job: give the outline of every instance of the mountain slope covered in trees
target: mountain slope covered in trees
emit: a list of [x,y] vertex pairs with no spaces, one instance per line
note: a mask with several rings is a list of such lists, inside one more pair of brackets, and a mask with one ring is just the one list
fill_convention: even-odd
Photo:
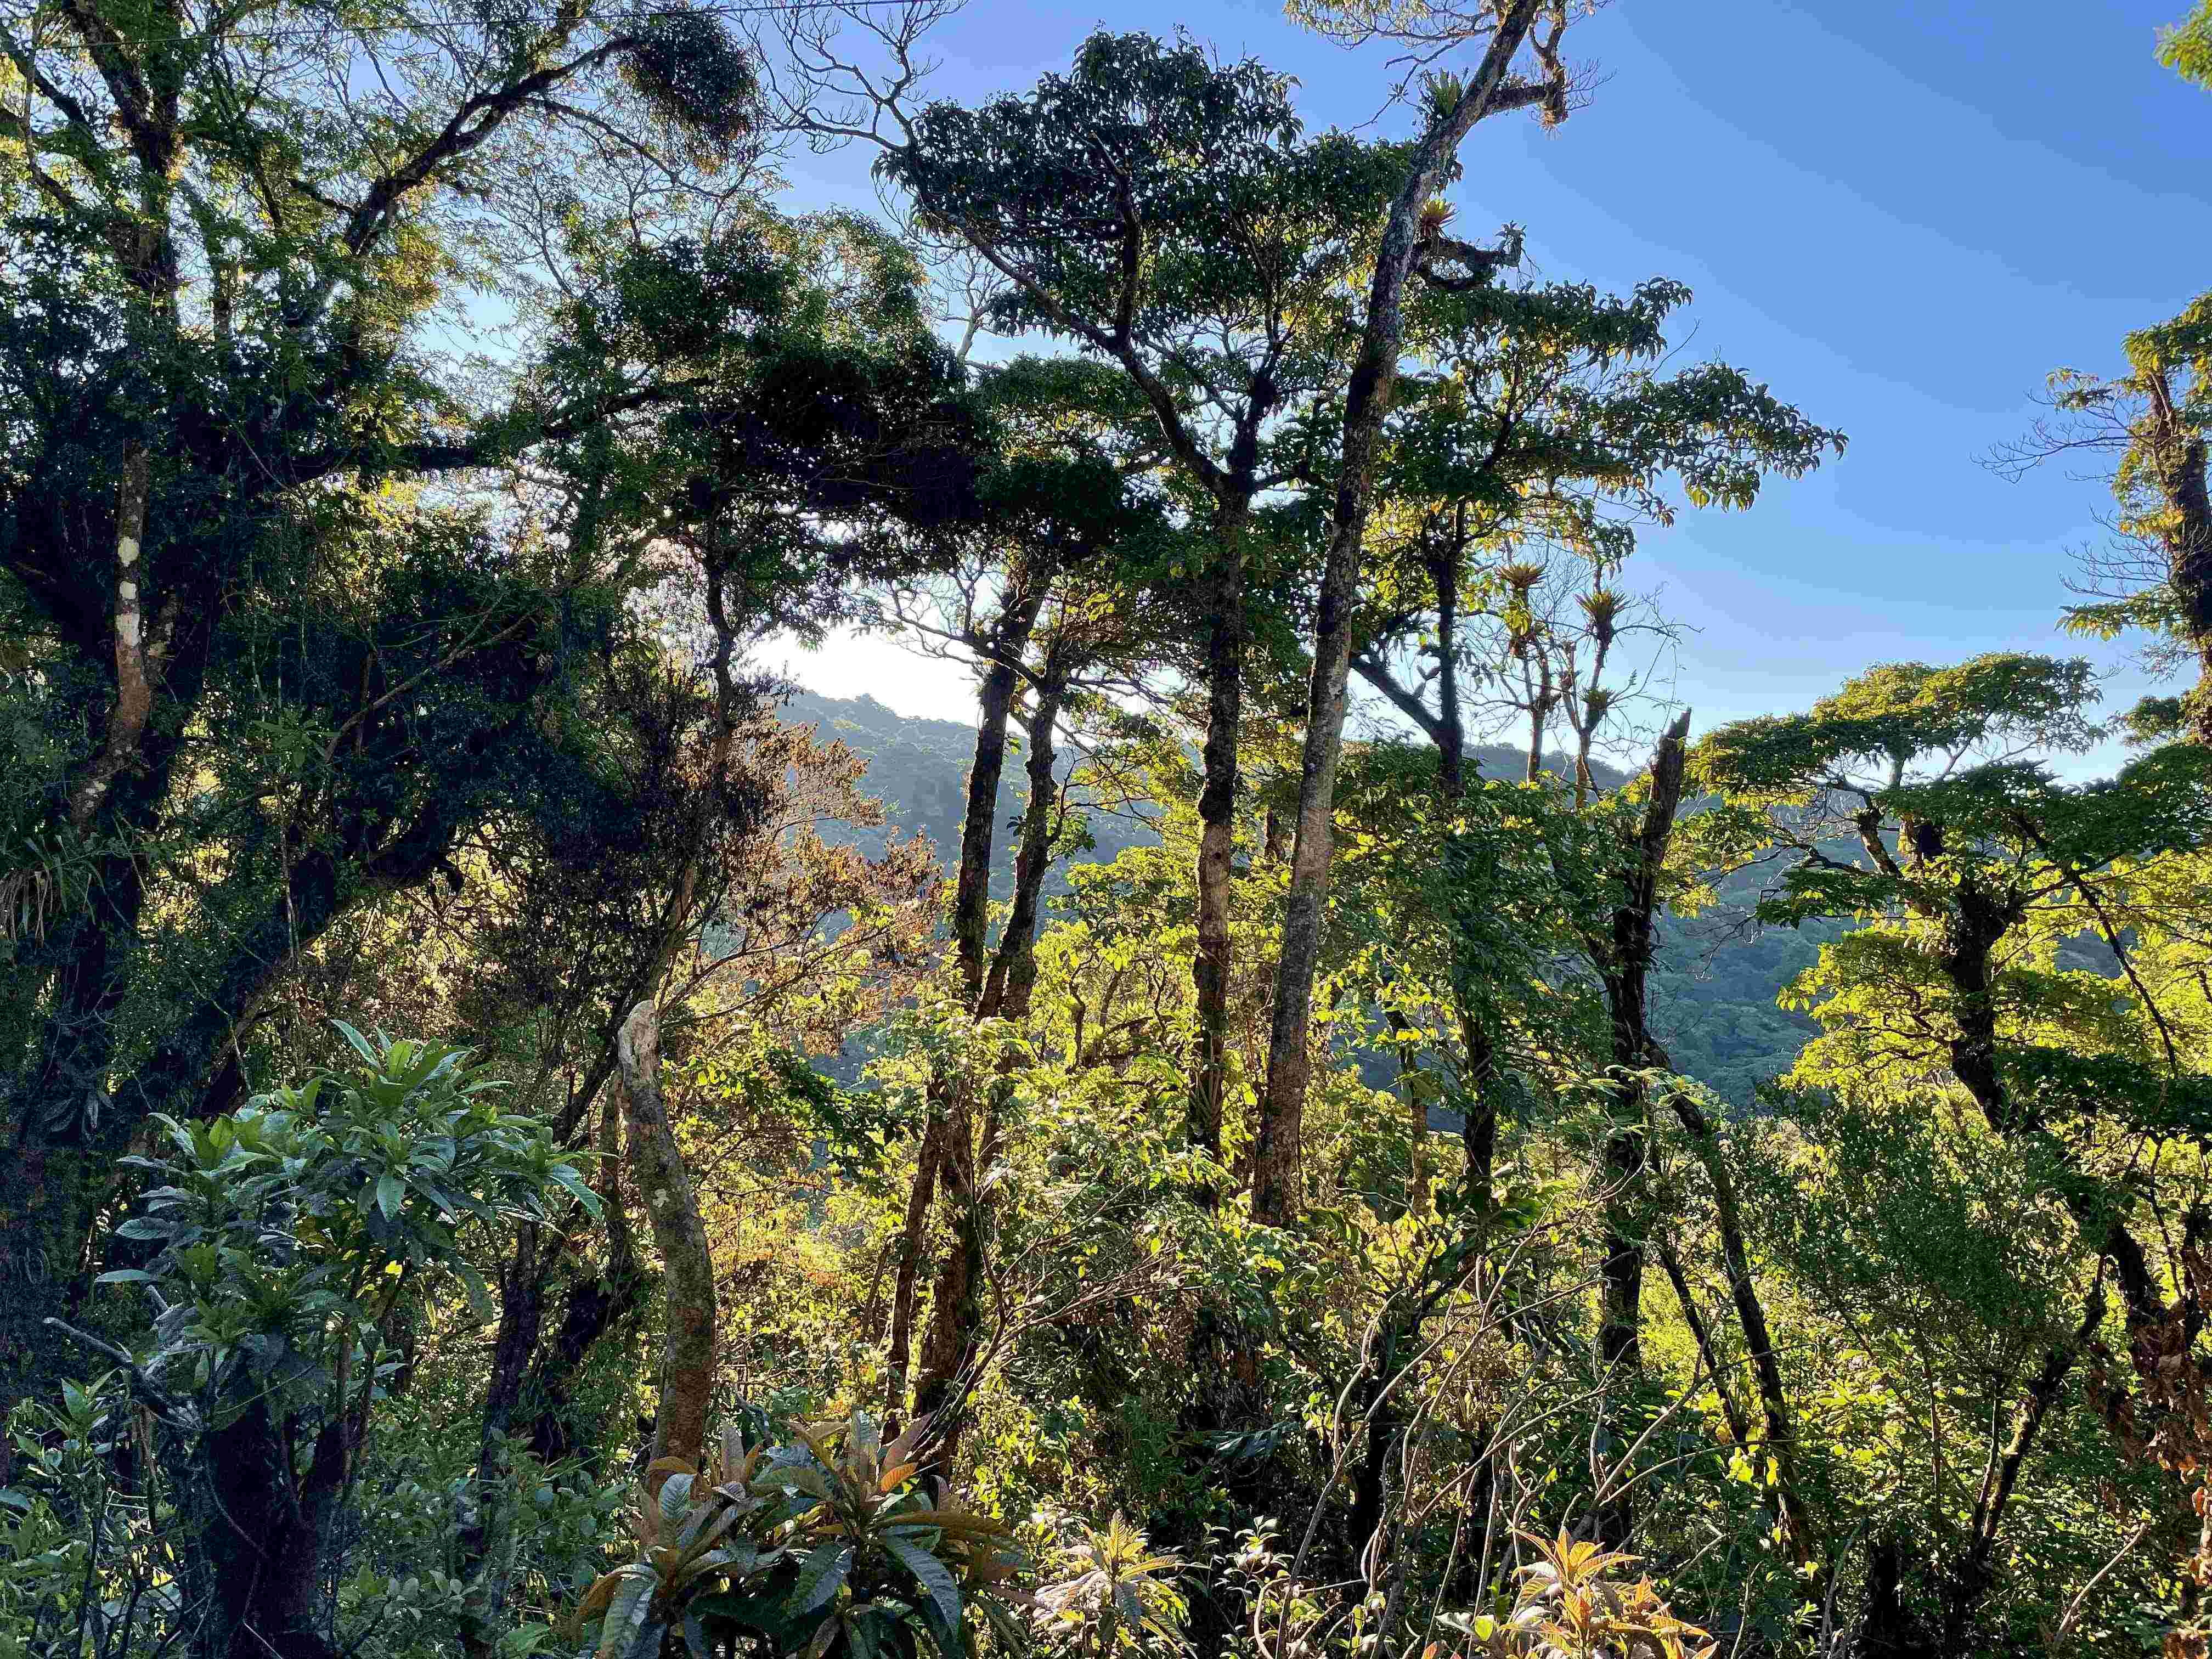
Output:
[[[1693,915],[1668,919],[1653,988],[1653,1024],[1676,1065],[1739,1105],[1749,1104],[1758,1085],[1787,1071],[1817,1025],[1802,1012],[1777,1006],[1783,991],[1818,959],[1818,946],[1842,931],[1838,925],[1814,922],[1797,928],[1760,927],[1753,913],[1764,872],[1747,868],[1721,879],[1713,902]],[[942,860],[957,854],[975,732],[955,721],[900,716],[869,696],[837,700],[802,690],[781,707],[780,718],[812,728],[824,741],[842,741],[867,763],[861,788],[884,804],[886,830],[926,836]],[[1089,846],[1072,854],[1071,862],[1109,862],[1126,848],[1156,845],[1158,839],[1139,816],[1157,810],[1143,803],[1091,811]],[[1469,757],[1486,776],[1511,778],[1524,772],[1525,757],[1495,744],[1474,748]],[[992,866],[992,896],[1002,900],[1012,891],[1015,848],[1001,841]],[[1011,774],[1000,784],[997,810],[1000,823],[1013,823],[1021,817],[1022,789]],[[1625,779],[1600,763],[1596,772],[1606,788],[1617,788]],[[1555,772],[1571,769],[1555,755],[1547,763]],[[1051,885],[1066,891],[1065,872],[1058,871]],[[1387,1070],[1370,1064],[1368,1073],[1380,1081]],[[1060,768],[1063,777],[1076,764],[1072,756]]]

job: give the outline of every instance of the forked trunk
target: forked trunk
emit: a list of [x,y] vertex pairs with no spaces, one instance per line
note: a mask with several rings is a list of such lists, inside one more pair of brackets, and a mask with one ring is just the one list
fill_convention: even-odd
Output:
[[[933,1290],[932,1322],[925,1341],[915,1396],[916,1410],[939,1419],[936,1453],[945,1466],[956,1456],[962,1423],[958,1404],[973,1381],[982,1323],[981,1291],[989,1233],[989,1215],[978,1176],[996,1160],[1008,1082],[1001,1077],[993,1082],[980,1147],[974,1139],[973,1109],[964,1101],[949,1120],[939,1177],[954,1214],[953,1237]],[[1036,975],[1035,935],[1058,797],[1054,730],[1065,686],[1049,678],[1040,690],[1030,720],[1029,798],[1024,816],[1012,910],[984,984],[978,1016],[1019,1020],[1025,1016]]]

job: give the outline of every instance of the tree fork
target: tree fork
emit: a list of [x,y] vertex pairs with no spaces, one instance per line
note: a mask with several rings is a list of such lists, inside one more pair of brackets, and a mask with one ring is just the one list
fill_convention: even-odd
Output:
[[[997,804],[1020,676],[1019,667],[1050,586],[1049,571],[1035,571],[1009,597],[990,647],[990,663],[980,687],[978,728],[966,793],[952,929],[968,1012],[981,1018],[1004,983],[1008,940],[1004,939],[995,963],[988,954],[988,879],[995,839]],[[930,1116],[923,1132],[900,1235],[886,1360],[886,1414],[894,1418],[906,1403],[919,1285],[927,1246],[928,1218],[941,1185],[952,1202],[965,1204],[972,1177],[974,1116],[956,1079],[939,1076],[929,1085]],[[963,1286],[973,1276],[964,1220],[937,1286],[938,1306],[925,1337],[922,1371],[915,1393],[933,1392],[947,1340],[937,1328],[967,1303]]]

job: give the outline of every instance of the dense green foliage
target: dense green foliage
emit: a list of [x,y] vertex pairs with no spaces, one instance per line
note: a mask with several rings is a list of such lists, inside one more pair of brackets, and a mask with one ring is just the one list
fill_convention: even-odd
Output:
[[[177,0],[8,0],[0,20],[0,1659],[512,1659],[557,1650],[609,1659],[1540,1659],[2206,1653],[2212,1633],[2212,297],[2129,336],[2119,375],[2067,374],[2018,459],[2104,450],[2118,512],[2066,625],[2139,638],[2172,693],[2107,711],[2086,664],[2033,654],[1843,667],[1820,702],[1698,732],[1656,695],[1672,624],[1636,587],[1640,532],[1836,463],[1844,440],[1731,363],[1678,361],[1687,289],[1656,277],[1624,295],[1518,276],[1521,234],[1461,242],[1447,192],[1495,115],[1572,113],[1565,0],[1296,9],[1323,32],[1413,53],[1387,136],[1307,131],[1289,79],[1184,40],[1098,33],[1064,70],[970,108],[919,94],[933,3],[763,13],[749,35],[715,7],[188,8]],[[975,670],[973,728],[800,694],[758,667],[769,640],[873,629]],[[776,141],[870,143],[902,222],[771,207]],[[2202,9],[2160,48],[2185,77],[2209,79]]]

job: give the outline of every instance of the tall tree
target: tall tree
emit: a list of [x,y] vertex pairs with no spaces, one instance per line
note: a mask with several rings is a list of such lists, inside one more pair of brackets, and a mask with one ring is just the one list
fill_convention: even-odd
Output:
[[1256,499],[1291,477],[1268,459],[1275,425],[1341,387],[1344,289],[1371,260],[1384,207],[1404,179],[1403,148],[1303,134],[1284,78],[1251,62],[1218,66],[1196,45],[1101,33],[1085,43],[1068,74],[1047,76],[1030,95],[969,109],[939,102],[913,114],[877,166],[910,195],[921,218],[966,240],[1008,283],[990,307],[995,327],[1049,331],[1120,368],[1141,395],[1207,538],[1193,577],[1206,626],[1202,675],[1206,691],[1194,979],[1199,1012],[1189,1124],[1193,1143],[1218,1154],[1229,1081],[1230,902],[1247,637],[1246,578]]
[[[2110,639],[2131,630],[2150,633],[2160,668],[2193,663],[2196,682],[2177,705],[2153,699],[2146,711],[2152,719],[2177,722],[2201,743],[2212,743],[2212,292],[2206,292],[2171,319],[2125,337],[2126,373],[2108,376],[2066,368],[2051,377],[2052,415],[2024,440],[2001,447],[1993,459],[1999,469],[2016,475],[2051,458],[2087,453],[2116,456],[2110,478],[2118,508],[2113,545],[2088,557],[2084,603],[2069,608],[2068,623],[2075,632]],[[2185,78],[2212,91],[2212,10],[2203,4],[2160,37],[2160,58]]]
[[2066,622],[2071,632],[2109,639],[2133,630],[2151,634],[2155,667],[2193,669],[2195,681],[2178,703],[2153,699],[2145,713],[2178,724],[2200,743],[2212,743],[2212,295],[2206,295],[2173,319],[2130,334],[2124,342],[2129,372],[2109,377],[2063,370],[2051,378],[2052,414],[2027,439],[1999,451],[1998,467],[2016,474],[2056,455],[2099,452],[2116,457],[2110,478],[2118,508],[2112,544],[2087,556],[2082,602],[2069,607]]
[[[874,617],[924,650],[965,660],[976,674],[978,718],[963,810],[951,929],[961,1007],[975,1020],[1021,1017],[1059,793],[1054,736],[1078,675],[1111,658],[1115,641],[1068,624],[1087,594],[1121,592],[1163,532],[1162,505],[1143,480],[1158,464],[1153,445],[1130,440],[1127,426],[1144,414],[1122,379],[1103,366],[1020,359],[981,372],[978,396],[997,421],[1005,453],[979,491],[985,512],[951,567],[879,586]],[[984,1234],[979,1171],[989,1166],[996,1138],[996,1109],[984,1112],[957,1078],[940,1079],[916,1152],[896,1253],[886,1361],[890,1411],[902,1409],[911,1380],[918,1408],[941,1415],[974,1343]],[[1030,802],[1024,814],[1012,906],[994,945],[990,915],[1002,786],[1016,727],[1030,736]],[[952,1214],[954,1236],[935,1275],[933,1314],[919,1372],[909,1377],[927,1228],[940,1187]],[[938,1426],[946,1455],[957,1425],[948,1416]]]
[[[824,228],[744,216],[725,237],[598,246],[545,321],[512,398],[482,407],[439,391],[411,332],[433,298],[416,264],[378,253],[398,200],[446,179],[473,150],[431,142],[435,165],[362,184],[362,249],[341,259],[306,233],[252,240],[255,289],[233,270],[227,333],[169,323],[85,259],[53,276],[70,221],[41,219],[3,328],[15,444],[5,483],[5,581],[36,669],[9,690],[62,732],[65,711],[101,710],[9,789],[6,864],[51,872],[61,902],[10,966],[9,1090],[16,1147],[0,1169],[8,1249],[45,1264],[43,1296],[11,1302],[0,1398],[57,1362],[40,1324],[80,1293],[88,1227],[119,1147],[153,1109],[191,1118],[229,1105],[242,1086],[233,1036],[285,965],[349,909],[437,872],[468,829],[501,815],[558,818],[605,771],[581,700],[595,659],[639,623],[623,609],[643,568],[631,556],[641,526],[700,525],[750,501],[742,538],[713,544],[726,603],[745,618],[819,615],[854,561],[911,550],[821,522],[939,521],[971,499],[973,416],[912,301],[913,264]],[[102,502],[129,434],[147,434],[155,486],[133,582],[164,645],[148,724],[114,767],[112,519],[61,511],[62,498]],[[209,143],[276,145],[283,124],[319,131],[305,104],[270,95],[228,127],[208,113]],[[527,460],[506,497],[424,489],[424,480]],[[459,123],[526,110],[528,89],[453,117]],[[350,173],[299,185],[338,199]],[[223,58],[213,47],[191,61],[219,82]],[[173,289],[208,298],[205,272]]]
[[[1567,109],[1567,74],[1559,54],[1568,12],[1563,0],[1492,0],[1494,3],[1455,13],[1433,6],[1422,9],[1431,32],[1450,17],[1462,43],[1486,42],[1480,60],[1466,79],[1440,75],[1427,81],[1430,118],[1410,154],[1381,229],[1357,351],[1344,395],[1328,541],[1318,592],[1290,883],[1276,971],[1268,1056],[1255,1140],[1253,1200],[1255,1217],[1280,1225],[1298,1209],[1302,1115],[1310,1078],[1312,1000],[1333,847],[1334,802],[1371,499],[1405,337],[1407,290],[1418,270],[1435,282],[1478,286],[1494,267],[1519,260],[1517,232],[1498,250],[1480,250],[1447,237],[1435,192],[1459,171],[1458,149],[1475,125],[1490,114],[1535,105],[1554,124]],[[1533,55],[1534,73],[1519,79],[1511,74],[1526,46]],[[1540,12],[1548,23],[1540,40],[1531,40]],[[1453,278],[1437,269],[1451,264],[1466,273]]]
[[[1590,793],[1590,750],[1636,682],[1607,657],[1638,620],[1618,583],[1640,526],[1672,522],[1679,504],[1748,508],[1770,473],[1799,477],[1844,443],[1730,365],[1711,362],[1664,373],[1669,320],[1691,298],[1682,284],[1654,278],[1624,297],[1579,284],[1481,284],[1423,293],[1411,319],[1412,340],[1435,367],[1404,376],[1381,465],[1356,671],[1434,747],[1436,786],[1448,811],[1468,797],[1471,744],[1513,717],[1527,720],[1529,776],[1542,766],[1547,737],[1564,724],[1573,739],[1578,799]],[[1486,1171],[1506,1069],[1501,1010],[1514,1000],[1509,943],[1497,939],[1480,885],[1458,901],[1467,961],[1451,976],[1462,1043],[1459,1094],[1471,1160]],[[1526,900],[1486,811],[1473,811],[1452,858],[1462,880],[1498,883],[1501,911],[1512,914]]]
[[[1597,1354],[1609,1389],[1631,1394],[1643,1380],[1642,1334],[1651,1097],[1648,1075],[1666,1060],[1650,1029],[1649,988],[1668,852],[1683,796],[1687,710],[1664,731],[1651,761],[1643,800],[1613,862],[1606,927],[1591,930],[1585,945],[1604,988],[1609,1029],[1609,1063],[1602,1078],[1613,1127],[1603,1148],[1603,1202]],[[1633,1521],[1633,1506],[1625,1490],[1601,1508],[1600,1533],[1615,1546],[1627,1541]]]
[[[1799,1064],[1801,1079],[1843,1087],[1894,1068],[1949,1074],[1996,1137],[2050,1158],[2045,1178],[2091,1267],[2081,1317],[2052,1320],[2057,1334],[2017,1408],[1960,1540],[1939,1566],[1942,1650],[1960,1652],[1993,1584],[2000,1533],[2053,1409],[2103,1322],[2105,1275],[2117,1285],[2119,1316],[2130,1344],[2171,1353],[2172,1291],[2186,1284],[2128,1170],[2143,1139],[2197,1133],[2212,1103],[2198,1059],[2176,1046],[2160,1001],[2137,971],[2118,902],[2139,861],[2195,854],[2212,832],[2212,757],[2194,744],[2167,744],[2100,784],[2070,787],[2054,779],[2041,756],[2087,749],[2100,733],[2087,719],[2096,692],[2087,663],[1997,653],[1948,668],[1894,664],[1868,672],[1805,714],[1733,723],[1698,744],[1695,777],[1729,804],[1695,820],[1696,836],[1714,851],[1788,849],[1794,856],[1759,909],[1772,922],[1842,916],[1869,924],[1826,947],[1807,987],[1827,1033]],[[2119,982],[2061,967],[2048,956],[2059,939],[2087,927],[2104,939]],[[2130,1005],[2116,1021],[2115,991]]]

